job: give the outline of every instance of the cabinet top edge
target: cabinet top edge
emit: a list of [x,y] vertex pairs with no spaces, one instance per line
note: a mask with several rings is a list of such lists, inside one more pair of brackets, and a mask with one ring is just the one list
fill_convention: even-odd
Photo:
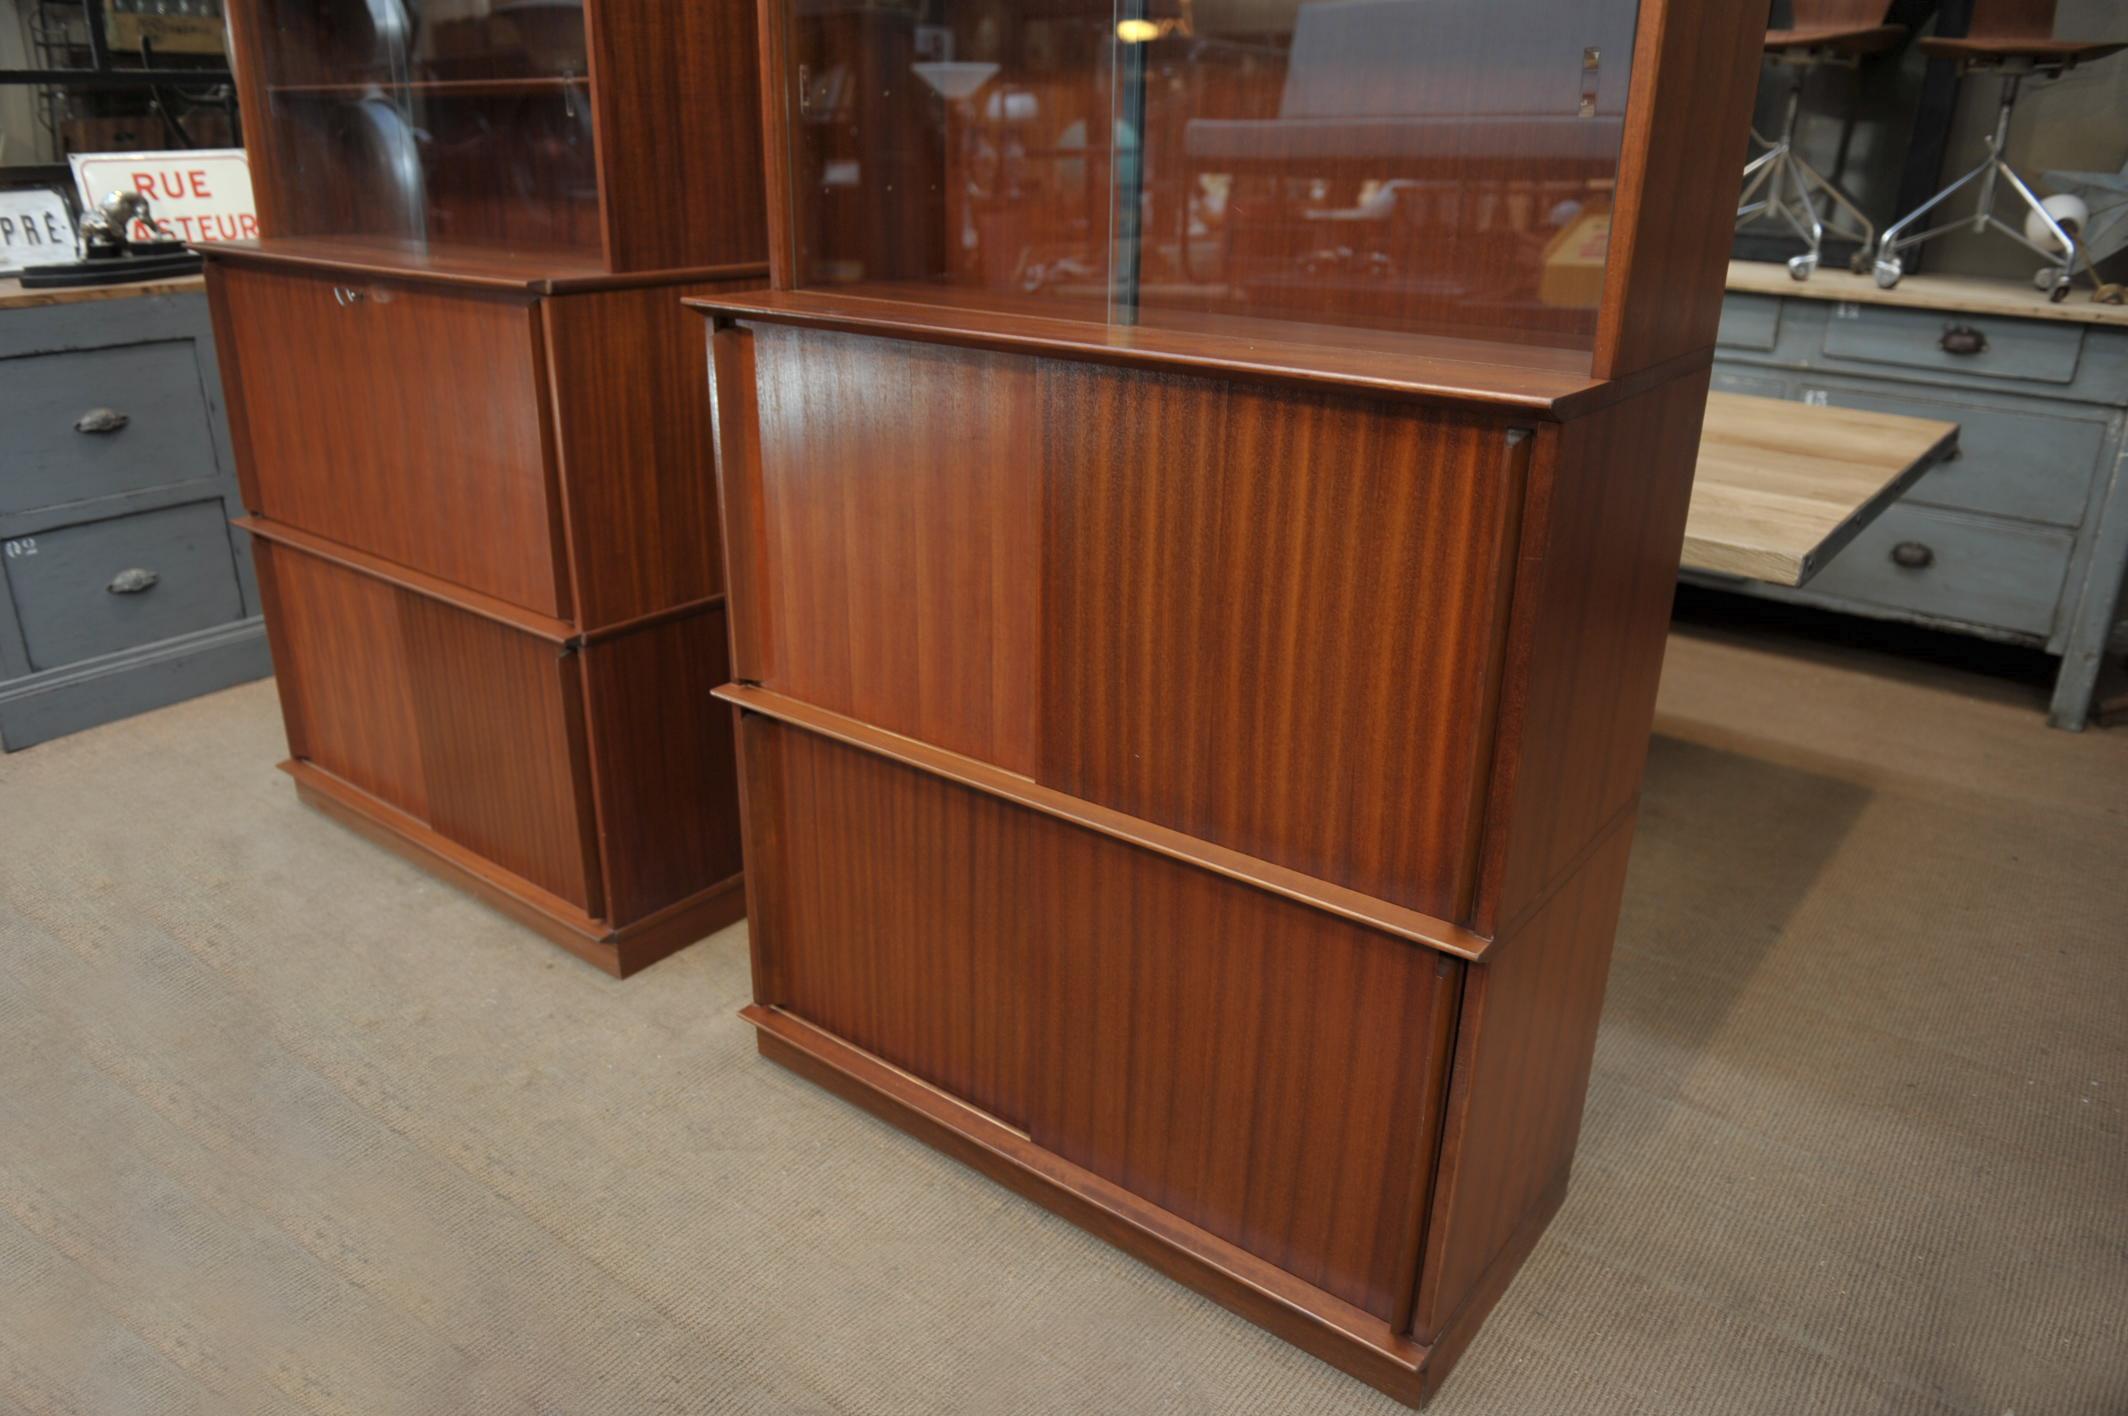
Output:
[[618,273],[595,264],[515,257],[505,253],[439,254],[383,243],[333,238],[287,237],[194,245],[208,260],[370,278],[400,280],[533,295],[553,295],[630,288],[765,279],[768,269],[766,261]]
[[1602,405],[1626,390],[1625,383],[1563,370],[1420,353],[1307,345],[1240,334],[1127,326],[815,291],[752,290],[686,299],[683,303],[716,320],[765,323],[1109,364],[1184,374],[1209,374],[1392,397],[1560,420]]

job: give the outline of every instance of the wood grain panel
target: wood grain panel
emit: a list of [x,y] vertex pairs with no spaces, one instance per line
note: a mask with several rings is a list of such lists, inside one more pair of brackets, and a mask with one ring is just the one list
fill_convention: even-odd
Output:
[[229,265],[216,285],[224,309],[222,358],[231,383],[240,383],[252,511],[548,615],[566,617],[570,611],[558,564],[559,527],[552,509],[544,378],[536,307],[529,299],[369,281],[355,304],[335,300],[333,280]]
[[1738,175],[1746,156],[1749,113],[1755,96],[1768,11],[1764,0],[1641,0],[1633,79],[1592,368],[1600,378],[1622,378],[1713,346],[1733,232]]
[[1503,689],[1481,881],[1473,923],[1481,932],[1505,935],[1545,897],[1632,804],[1640,790],[1709,381],[1702,371],[1579,420],[1543,430],[1534,459]]
[[1409,1302],[1419,1209],[1432,1160],[1441,1057],[1461,963],[773,720],[747,715],[741,724],[751,812],[776,818],[777,832],[752,838],[758,889],[774,882],[773,936],[760,940],[780,1006],[1022,1131],[1051,1152],[1385,1320]]
[[764,327],[753,334],[761,518],[769,548],[756,572],[766,599],[768,686],[798,698],[1028,775],[1035,766],[1039,516],[1034,368],[1010,357],[802,330]]
[[586,646],[579,656],[590,767],[594,781],[607,913],[618,924],[627,924],[742,872],[731,717],[713,700],[712,691],[725,681],[728,652],[724,609],[715,607]]
[[1087,833],[1069,833],[1027,817],[1043,881],[1037,982],[1040,1096],[1028,1130],[1037,1143],[1385,1320],[1397,1309],[1415,1251],[1415,1179],[1431,1163],[1433,1101],[1442,1075],[1434,1041],[1445,1038],[1450,1011],[1436,1006],[1463,965]]
[[[267,236],[285,234],[293,228],[286,199],[277,181],[256,180],[258,174],[276,171],[281,159],[273,139],[270,102],[265,91],[266,52],[273,39],[273,20],[254,5],[238,3],[224,6],[228,53],[243,121],[243,138],[247,162],[254,175],[254,197],[260,232]],[[236,380],[224,378],[225,385],[233,385]],[[228,344],[222,343],[224,361]]]
[[253,544],[284,706],[290,713],[291,750],[359,789],[423,820],[430,809],[427,767],[421,747],[416,691],[401,639],[398,590],[385,583],[256,538]]
[[580,725],[581,703],[574,657],[562,647],[292,547],[255,538],[256,553],[272,588],[268,610],[296,755],[586,915],[599,915],[601,904]]
[[1626,818],[1607,833],[1597,849],[1526,925],[1497,941],[1485,962],[1470,965],[1457,1030],[1447,1122],[1412,1330],[1429,1344],[1451,1325],[1467,1331],[1498,1296],[1562,1196],[1579,1131],[1630,848],[1632,821]]
[[771,585],[767,564],[770,542],[761,467],[754,331],[719,318],[710,325],[710,411],[716,446],[716,471],[731,650],[731,675],[734,681],[759,684],[774,674],[768,654],[773,642],[768,626]]
[[1522,436],[1497,423],[1353,399],[1295,394],[1055,361],[1044,366],[1041,413],[1045,499],[1042,783],[1428,913],[1460,919],[1467,907],[1490,742],[1488,704],[1505,626],[1507,547],[1521,500]]
[[1028,1123],[1035,1061],[1034,935],[1042,902],[1028,886],[1035,863],[1012,807],[759,716],[747,716],[740,729],[750,786],[762,781],[775,795],[763,805],[782,825],[761,867],[779,892],[771,911],[776,935],[761,942],[773,956],[774,1002],[1024,1131]]
[[601,910],[579,729],[571,720],[580,712],[575,656],[557,647],[426,597],[396,591],[408,672],[413,685],[420,746],[430,787],[428,821],[435,831],[596,916]]
[[577,622],[587,630],[717,596],[723,590],[709,406],[704,395],[708,364],[699,320],[678,303],[682,295],[706,293],[716,287],[653,287],[642,289],[556,297],[542,304],[552,387],[555,438]]
[[754,0],[603,0],[584,8],[590,50],[607,264],[617,272],[766,260],[765,193]]

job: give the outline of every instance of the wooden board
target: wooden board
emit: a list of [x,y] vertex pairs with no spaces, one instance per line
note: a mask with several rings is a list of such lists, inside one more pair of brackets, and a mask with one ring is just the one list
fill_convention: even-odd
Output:
[[1728,291],[1943,311],[1949,313],[2006,315],[2025,318],[2128,327],[2128,307],[2093,302],[2089,285],[2082,284],[2058,305],[2026,282],[1930,275],[1907,277],[1891,290],[1881,290],[1870,276],[1821,269],[1805,282],[1794,281],[1783,263],[1732,261],[1727,272]]
[[19,277],[0,277],[0,310],[43,307],[149,296],[203,293],[205,286],[202,276],[193,275],[108,285],[25,289]]
[[1801,586],[1957,443],[1957,424],[1732,394],[1709,396],[1683,550],[1683,568],[1738,576],[1788,586]]

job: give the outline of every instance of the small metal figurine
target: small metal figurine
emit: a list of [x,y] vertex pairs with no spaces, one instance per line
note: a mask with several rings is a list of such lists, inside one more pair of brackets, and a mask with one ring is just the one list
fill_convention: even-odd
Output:
[[[80,223],[80,259],[72,263],[27,267],[20,276],[24,288],[44,288],[117,283],[198,273],[201,259],[181,242],[159,235],[148,198],[139,192],[118,191],[108,194],[101,203],[84,214]],[[136,221],[157,237],[139,242],[129,236]]]

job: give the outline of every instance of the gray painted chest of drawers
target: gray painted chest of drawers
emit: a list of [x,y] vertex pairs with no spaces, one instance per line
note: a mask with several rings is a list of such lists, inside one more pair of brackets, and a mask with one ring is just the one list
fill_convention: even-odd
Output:
[[12,282],[0,283],[0,745],[10,751],[271,672],[247,547],[228,523],[239,504],[206,299],[197,281],[117,292],[23,292]]
[[2128,455],[2124,455],[2124,419],[2128,419],[2128,319],[2117,309],[2041,313],[2018,292],[1984,292],[1978,283],[1914,278],[1892,292],[1864,291],[1848,277],[1821,272],[1807,286],[1781,292],[1761,277],[1742,290],[1734,274],[1724,307],[1713,386],[1719,390],[1959,422],[1960,451],[1931,471],[1801,590],[1693,573],[1687,579],[1745,593],[2041,647],[2062,659],[2049,715],[2056,726],[2081,729],[2089,715],[2101,663],[2119,616],[2128,551]]

